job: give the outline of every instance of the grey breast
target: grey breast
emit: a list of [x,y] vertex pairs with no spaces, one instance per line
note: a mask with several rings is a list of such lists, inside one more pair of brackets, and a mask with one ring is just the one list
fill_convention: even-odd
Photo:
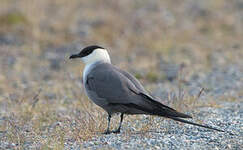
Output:
[[98,61],[100,62],[97,62],[91,65],[87,70],[86,76],[83,77],[83,83],[85,88],[85,92],[89,99],[90,99],[97,105],[101,107],[105,106],[106,104],[107,106],[107,103],[105,99],[101,97],[98,96],[96,92],[97,91],[91,90],[89,85],[88,78],[92,77],[99,76],[99,74],[96,74],[96,70],[99,69],[99,65],[103,64],[105,62]]

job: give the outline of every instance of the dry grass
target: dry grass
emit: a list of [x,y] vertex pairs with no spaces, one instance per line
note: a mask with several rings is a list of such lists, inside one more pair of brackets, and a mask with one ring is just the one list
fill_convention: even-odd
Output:
[[[75,50],[69,49],[61,50],[62,47],[74,42],[79,43],[83,46],[91,44],[99,44],[110,49],[114,64],[132,72],[138,77],[149,90],[151,85],[165,80],[163,71],[158,70],[160,61],[181,65],[185,64],[182,75],[185,75],[177,80],[178,88],[170,91],[177,94],[168,99],[177,110],[191,110],[196,107],[205,106],[206,102],[199,101],[197,96],[188,96],[183,87],[183,80],[187,80],[195,72],[201,73],[209,71],[215,64],[214,53],[223,58],[218,61],[216,65],[226,65],[232,63],[238,63],[243,56],[242,49],[243,34],[241,29],[243,23],[238,20],[239,12],[236,8],[236,2],[229,5],[227,0],[218,1],[194,2],[189,0],[179,1],[132,1],[127,0],[121,1],[104,1],[54,0],[50,1],[44,0],[0,0],[0,37],[10,35],[17,40],[9,44],[0,44],[0,55],[0,131],[4,136],[0,136],[0,140],[15,144],[15,149],[22,149],[31,144],[33,148],[48,149],[63,149],[64,143],[76,141],[81,142],[95,136],[99,136],[106,128],[106,113],[89,101],[84,94],[81,82],[81,71],[83,66],[78,61],[70,62],[67,58]],[[141,124],[141,131],[149,130],[153,121],[153,117],[149,117],[151,124]],[[125,121],[133,121],[142,117],[139,116],[128,116]],[[217,106],[214,100],[209,100],[206,105]],[[111,124],[114,128],[119,124],[116,120]],[[130,66],[137,66],[136,70]]]

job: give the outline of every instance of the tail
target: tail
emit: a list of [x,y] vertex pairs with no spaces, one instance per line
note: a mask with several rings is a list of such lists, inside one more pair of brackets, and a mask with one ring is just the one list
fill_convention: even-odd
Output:
[[203,125],[192,122],[179,118],[173,117],[167,117],[176,121],[177,121],[189,124],[197,126],[206,128],[214,130],[221,132],[226,132],[223,130],[215,128],[205,125]]
[[[150,113],[152,115],[156,115],[172,119],[176,121],[177,121],[193,125],[210,129],[215,130],[221,132],[227,132],[222,130],[215,128],[211,127],[207,125],[203,125],[192,122],[182,119],[180,118],[192,118],[191,116],[181,113],[175,110],[174,109],[160,103],[156,101],[151,97],[145,94],[141,93],[141,94],[150,104],[150,105],[154,106],[154,107],[153,111],[147,110],[146,111]],[[233,134],[229,132],[228,132],[228,133]]]

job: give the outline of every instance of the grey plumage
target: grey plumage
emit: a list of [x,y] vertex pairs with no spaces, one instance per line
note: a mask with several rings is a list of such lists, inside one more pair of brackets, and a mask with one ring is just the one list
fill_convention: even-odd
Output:
[[[146,91],[138,80],[133,76],[129,73],[118,68],[114,66],[110,63],[110,59],[106,50],[101,47],[94,46],[86,47],[86,48],[78,54],[69,57],[72,58],[84,57],[84,61],[86,62],[86,66],[84,70],[84,76],[83,80],[87,96],[96,104],[104,109],[108,114],[108,125],[107,129],[105,133],[111,133],[109,129],[111,116],[115,113],[121,113],[120,120],[119,128],[112,133],[119,133],[122,123],[124,114],[144,114],[160,116],[172,119],[178,121],[202,127],[224,132],[223,130],[218,129],[205,125],[194,123],[180,118],[192,118],[191,116],[179,112],[174,109],[167,106],[157,101]],[[94,51],[94,48],[98,48],[98,51]],[[91,58],[95,56],[95,59]]]
[[106,110],[110,114],[116,113],[135,114],[147,114],[165,116],[177,117],[190,118],[190,116],[180,113],[171,108],[168,107],[156,101],[150,96],[148,94],[137,80],[132,76],[128,73],[117,68],[111,64],[102,62],[98,62],[94,64],[93,63],[93,67],[87,75],[87,77],[84,82],[85,88],[88,96],[98,105]]

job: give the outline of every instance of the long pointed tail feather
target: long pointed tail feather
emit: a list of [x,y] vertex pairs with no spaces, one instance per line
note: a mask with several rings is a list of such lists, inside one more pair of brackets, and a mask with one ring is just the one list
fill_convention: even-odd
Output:
[[[191,122],[180,118],[192,118],[191,116],[177,111],[174,109],[162,104],[163,103],[158,102],[151,97],[145,94],[141,93],[139,94],[144,97],[144,101],[148,103],[147,104],[146,106],[143,106],[131,103],[127,104],[122,104],[128,107],[136,108],[137,109],[147,113],[151,115],[155,115],[169,118],[174,120],[177,121],[201,127],[210,129],[221,132],[226,132],[232,135],[234,135],[233,133],[219,129],[206,125],[202,125],[197,123]],[[150,108],[147,107],[150,106]],[[152,111],[151,109],[152,107]]]
[[[210,129],[215,130],[221,132],[226,132],[228,131],[223,131],[223,130],[208,126],[209,125],[203,125],[192,122],[182,119],[180,118],[192,118],[192,117],[186,114],[182,113],[179,112],[174,109],[162,104],[163,103],[160,103],[156,101],[151,97],[145,94],[141,93],[142,96],[146,98],[144,99],[150,100],[151,103],[149,104],[158,106],[156,108],[156,110],[155,108],[151,114],[160,116],[169,118],[174,120],[177,121],[193,125]],[[235,135],[229,132],[227,133],[230,133],[231,135]],[[148,109],[147,112],[149,112]]]
[[177,121],[189,124],[197,126],[206,128],[214,130],[221,132],[226,132],[223,130],[219,129],[212,127],[211,127],[207,125],[203,125],[192,122],[179,118],[173,117],[169,117],[169,118],[174,120]]

